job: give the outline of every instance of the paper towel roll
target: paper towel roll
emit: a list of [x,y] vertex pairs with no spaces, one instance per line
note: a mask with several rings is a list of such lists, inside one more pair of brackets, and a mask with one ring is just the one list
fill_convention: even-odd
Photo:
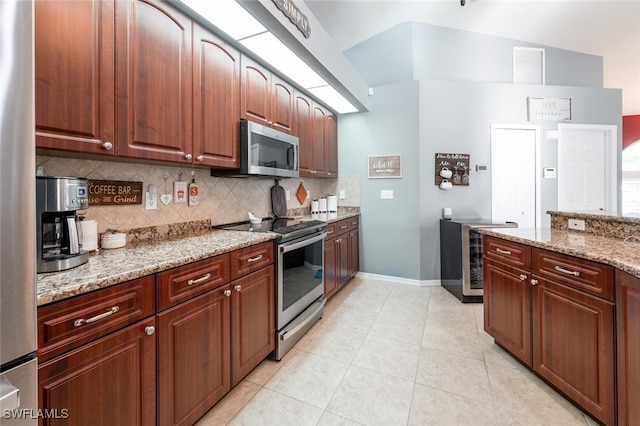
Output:
[[333,213],[337,212],[337,197],[332,195],[327,197],[327,210],[329,213]]
[[94,220],[85,220],[79,222],[82,234],[82,250],[87,251],[92,251],[98,249],[97,222]]
[[325,198],[320,198],[319,201],[319,212],[322,213],[327,213],[327,199]]

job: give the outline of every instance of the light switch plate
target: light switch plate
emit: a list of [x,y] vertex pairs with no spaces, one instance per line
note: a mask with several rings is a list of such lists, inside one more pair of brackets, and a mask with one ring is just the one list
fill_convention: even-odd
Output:
[[380,198],[383,199],[393,199],[394,197],[393,190],[381,190],[380,193]]
[[339,190],[339,199],[346,199],[346,195],[345,190]]

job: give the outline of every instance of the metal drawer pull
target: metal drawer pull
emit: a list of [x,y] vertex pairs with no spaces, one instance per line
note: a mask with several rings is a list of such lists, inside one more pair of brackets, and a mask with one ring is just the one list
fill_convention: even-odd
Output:
[[190,286],[194,284],[199,284],[211,278],[211,273],[207,273],[207,274],[198,279],[194,280],[189,280],[187,284]]
[[577,277],[581,274],[577,271],[572,271],[568,270],[556,265],[554,268],[557,271],[565,274],[572,275]]
[[74,326],[77,327],[81,326],[85,324],[88,324],[101,320],[110,316],[117,312],[118,312],[119,308],[118,306],[114,306],[108,311],[88,319],[78,319],[74,321]]
[[229,289],[225,290],[223,294],[228,297],[231,296],[232,293],[231,290],[227,290]]
[[259,256],[252,258],[250,258],[246,261],[249,263],[255,262],[261,260],[263,257],[263,255],[259,255]]
[[340,229],[344,229],[348,227],[348,225],[346,224],[343,225],[342,226],[341,224]]
[[527,276],[523,274],[522,274],[519,276],[520,280],[525,281],[527,278]]
[[242,288],[241,285],[237,285],[233,287],[235,288],[234,289],[238,292],[240,292]]
[[532,278],[530,282],[532,286],[534,286],[538,284],[538,280],[533,279]]
[[512,252],[507,250],[503,250],[499,248],[496,248],[496,251],[501,254],[507,255],[511,255],[512,253]]

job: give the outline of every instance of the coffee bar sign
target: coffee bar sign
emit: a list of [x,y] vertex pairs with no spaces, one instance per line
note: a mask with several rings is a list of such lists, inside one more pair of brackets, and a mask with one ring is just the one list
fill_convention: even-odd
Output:
[[528,121],[550,121],[559,122],[572,120],[572,98],[542,98],[528,97]]
[[273,0],[273,2],[283,13],[298,29],[303,34],[305,38],[309,38],[311,31],[309,21],[307,17],[303,14],[293,2],[292,0]]
[[89,198],[89,206],[102,205],[123,205],[142,204],[142,182],[99,180],[88,180]]

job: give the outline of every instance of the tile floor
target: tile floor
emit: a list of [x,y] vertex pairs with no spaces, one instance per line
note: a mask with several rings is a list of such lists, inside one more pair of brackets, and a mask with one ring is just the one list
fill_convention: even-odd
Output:
[[356,277],[328,302],[324,316],[281,362],[265,360],[252,373],[201,419],[197,426],[226,425],[276,425],[280,426],[335,425],[592,425],[597,424],[495,345],[483,329],[482,304],[463,304],[440,287],[416,287]]

